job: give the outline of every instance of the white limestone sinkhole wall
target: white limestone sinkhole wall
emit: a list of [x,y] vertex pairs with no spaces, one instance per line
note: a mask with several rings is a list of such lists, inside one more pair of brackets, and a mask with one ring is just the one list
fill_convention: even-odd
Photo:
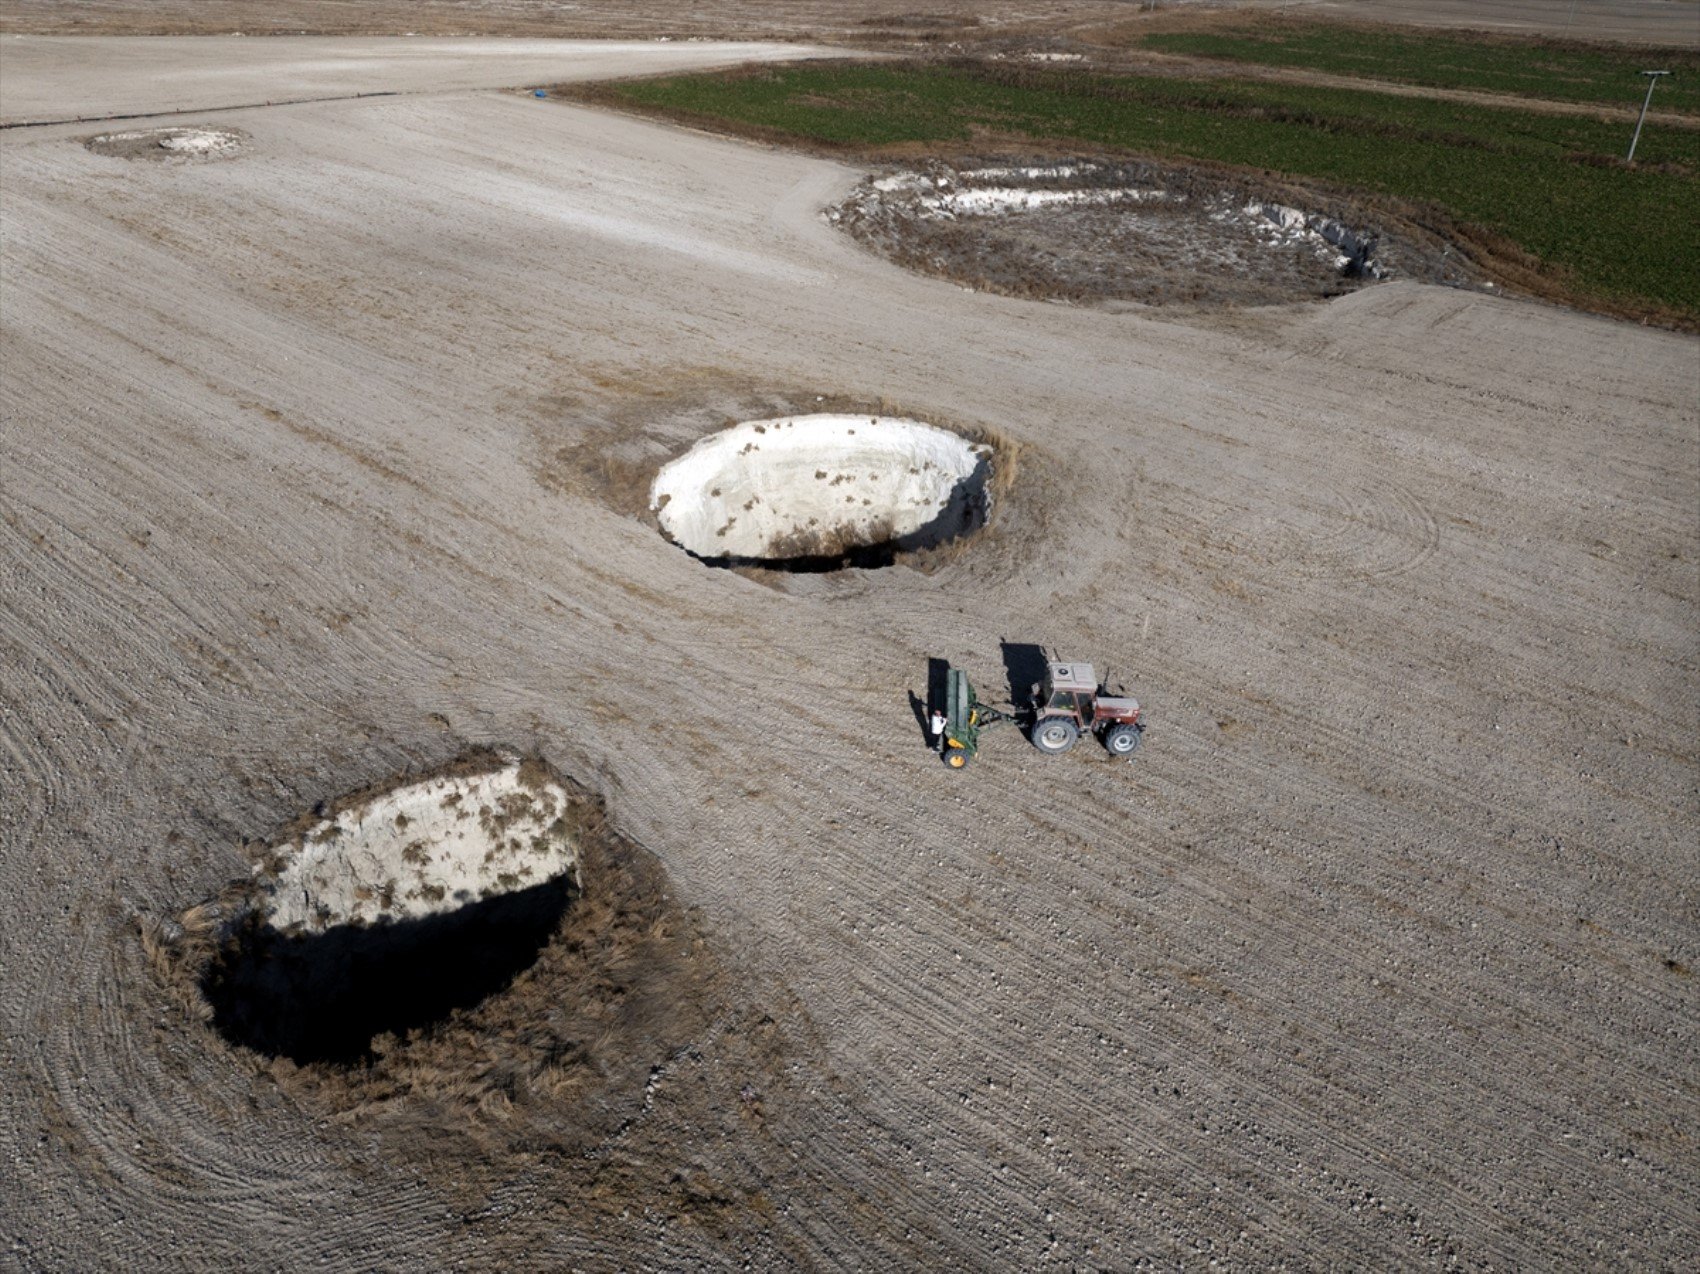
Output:
[[442,775],[394,789],[310,826],[290,845],[282,846],[283,866],[265,892],[265,919],[277,931],[316,933],[341,925],[413,920],[454,911],[468,904],[538,886],[577,869],[578,851],[568,793],[542,766],[515,761],[484,773]]
[[703,559],[778,563],[853,558],[862,549],[912,550],[936,545],[978,527],[985,519],[991,448],[934,425],[911,419],[862,415],[816,414],[741,423],[704,439],[660,470],[651,488],[651,505],[666,536]]

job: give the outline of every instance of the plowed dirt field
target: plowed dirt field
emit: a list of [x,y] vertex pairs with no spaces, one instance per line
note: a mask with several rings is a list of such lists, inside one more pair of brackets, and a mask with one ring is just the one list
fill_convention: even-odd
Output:
[[[1700,345],[1692,338],[1478,294],[1391,283],[1334,302],[1183,321],[970,294],[866,253],[819,216],[863,175],[840,165],[510,93],[392,79],[378,46],[356,92],[402,86],[408,95],[179,116],[162,123],[240,129],[237,154],[147,162],[90,152],[88,123],[0,133],[0,790],[0,1237],[22,1269],[769,1268],[1297,1267],[1685,1268],[1700,1250],[1696,1066],[1700,1012]],[[675,1021],[618,1036],[657,1051],[609,1065],[593,1144],[552,1133],[572,1089],[467,1075],[479,1103],[453,1111],[454,1077],[358,1106],[223,1042],[159,978],[138,933],[220,893],[281,826],[344,793],[483,744],[533,751],[600,796],[620,833],[652,856],[700,970]],[[1007,482],[985,532],[935,567],[769,576],[705,567],[638,516],[655,462],[724,423],[810,410],[819,397],[997,437]],[[933,658],[964,665],[990,696],[1006,690],[1002,643],[1043,645],[1111,669],[1144,701],[1151,729],[1131,765],[1089,746],[1046,758],[1006,730],[961,774],[928,753],[913,707]],[[72,97],[89,70],[71,61],[24,91]]]

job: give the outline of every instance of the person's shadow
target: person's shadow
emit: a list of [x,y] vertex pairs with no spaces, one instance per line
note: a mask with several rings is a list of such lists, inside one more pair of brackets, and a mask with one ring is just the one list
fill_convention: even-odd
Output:
[[930,724],[931,714],[935,711],[943,712],[946,706],[949,664],[947,660],[930,656],[928,663],[926,694],[924,699],[909,690],[908,699],[925,746],[930,749],[935,743]]

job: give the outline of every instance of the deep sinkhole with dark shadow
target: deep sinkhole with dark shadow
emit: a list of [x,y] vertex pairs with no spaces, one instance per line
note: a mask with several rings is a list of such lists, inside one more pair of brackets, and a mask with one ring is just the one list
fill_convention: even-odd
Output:
[[231,1041],[270,1057],[286,1057],[298,1063],[352,1062],[374,1053],[380,1036],[408,1037],[502,992],[539,958],[582,888],[577,872],[579,836],[590,816],[588,803],[538,758],[483,750],[467,755],[430,774],[361,790],[296,821],[256,862],[252,877],[221,899],[185,914],[182,932],[209,938],[195,978],[214,1027]]
[[286,1057],[297,1063],[354,1063],[369,1055],[375,1038],[429,1027],[500,992],[533,963],[558,928],[577,892],[568,873],[534,886],[472,902],[454,910],[411,919],[334,926],[317,933],[280,933],[255,912],[238,928],[203,975],[202,991],[213,1011],[213,1024],[228,1040],[271,1057]]

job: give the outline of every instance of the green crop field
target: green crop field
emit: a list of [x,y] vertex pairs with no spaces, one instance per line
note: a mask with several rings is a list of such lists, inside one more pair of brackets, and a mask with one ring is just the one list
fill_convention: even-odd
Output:
[[1648,125],[1633,169],[1619,163],[1630,131],[1621,124],[1359,91],[1225,80],[1197,81],[973,65],[814,64],[635,81],[613,87],[614,100],[708,123],[862,152],[917,142],[935,150],[1073,144],[1141,155],[1217,161],[1441,207],[1455,219],[1500,234],[1547,264],[1566,293],[1611,306],[1700,320],[1700,132]]
[[1656,51],[1424,35],[1321,24],[1294,24],[1251,27],[1240,31],[1155,34],[1141,37],[1139,44],[1158,51],[1436,87],[1466,89],[1566,101],[1639,106],[1647,88],[1642,69],[1667,69],[1675,72],[1660,83],[1654,101],[1661,109],[1700,113],[1700,52]]

